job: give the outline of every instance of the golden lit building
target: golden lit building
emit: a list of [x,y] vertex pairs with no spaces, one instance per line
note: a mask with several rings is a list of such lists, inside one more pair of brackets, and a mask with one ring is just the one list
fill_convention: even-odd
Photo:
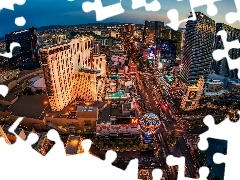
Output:
[[184,111],[193,110],[197,108],[198,108],[199,104],[199,101],[201,97],[203,91],[204,83],[204,78],[202,77],[200,77],[197,83],[197,85],[188,86],[188,89],[186,95],[183,96],[181,104],[181,109],[186,110]]
[[99,75],[104,76],[106,65],[106,55],[101,55],[91,56],[91,52],[93,48],[93,38],[90,36],[80,37],[70,40],[66,39],[66,37],[62,35],[53,36],[53,45],[48,45],[40,49],[40,57],[43,68],[46,86],[46,90],[49,100],[52,111],[59,111],[61,110],[78,97],[84,98],[87,101],[95,101],[97,98],[97,80],[96,80]]

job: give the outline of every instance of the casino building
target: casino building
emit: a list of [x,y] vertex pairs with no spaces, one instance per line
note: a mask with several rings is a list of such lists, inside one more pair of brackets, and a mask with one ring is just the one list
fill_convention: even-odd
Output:
[[52,111],[60,111],[70,103],[74,101],[77,97],[85,100],[86,101],[96,101],[97,99],[99,78],[105,76],[106,70],[106,55],[92,55],[93,43],[93,38],[85,36],[86,37],[80,37],[70,40],[69,40],[63,35],[55,35],[51,38],[53,39],[53,44],[44,46],[40,50],[40,59],[42,64],[46,86],[46,90],[49,100]]
[[140,129],[138,122],[138,118],[134,117],[125,117],[127,118],[122,117],[120,118],[116,118],[115,120],[111,120],[110,123],[100,123],[96,125],[96,133],[97,135],[106,136],[116,136],[119,134],[128,135],[135,134],[135,135],[139,134],[139,127]]
[[[185,41],[183,56],[182,65],[179,76],[182,81],[188,85],[193,85],[197,83],[199,78],[203,76],[205,81],[210,73],[211,64],[213,60],[212,55],[214,48],[213,44],[214,44],[216,28],[215,25],[215,21],[207,16],[200,12],[195,12],[196,16],[196,21],[189,20],[186,24],[186,28]],[[193,13],[190,13],[189,17],[193,17]]]
[[160,125],[160,120],[158,116],[156,114],[152,113],[148,113],[146,114],[140,118],[139,123],[141,132],[141,136],[144,144],[146,144],[153,143],[154,137],[155,132],[157,131]]

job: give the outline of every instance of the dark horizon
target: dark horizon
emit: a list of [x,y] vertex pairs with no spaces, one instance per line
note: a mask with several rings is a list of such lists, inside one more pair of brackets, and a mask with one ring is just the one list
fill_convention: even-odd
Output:
[[[157,12],[147,12],[144,7],[135,10],[131,9],[131,1],[127,0],[122,0],[121,4],[125,11],[124,13],[107,19],[103,21],[97,22],[96,19],[96,15],[95,11],[90,12],[86,13],[82,10],[82,6],[83,0],[70,2],[68,1],[42,0],[37,2],[32,0],[28,0],[25,4],[21,6],[15,5],[13,11],[6,9],[2,9],[0,15],[0,21],[4,28],[0,29],[0,37],[3,37],[4,35],[17,29],[26,29],[26,27],[38,27],[52,25],[71,25],[91,23],[103,23],[116,22],[125,23],[126,20],[135,24],[139,24],[144,23],[145,20],[154,21],[161,21],[166,23],[167,25],[170,21],[167,16],[168,10],[178,7],[180,19],[186,19],[188,13],[192,11],[190,6],[189,1],[175,2],[161,2],[161,9]],[[230,0],[226,1],[220,1],[215,3],[218,9],[218,14],[213,17],[209,17],[217,22],[221,22],[227,24],[225,20],[225,15],[229,12],[235,12],[236,10],[234,0]],[[22,27],[16,26],[14,22],[16,17],[19,17],[22,16],[26,19],[26,25]],[[119,0],[102,0],[103,6],[114,4],[119,2]],[[206,6],[202,6],[194,9],[196,12],[199,11],[207,15],[206,10]],[[236,28],[240,28],[239,23],[235,23],[231,25]],[[182,23],[179,28],[184,28],[186,23]]]

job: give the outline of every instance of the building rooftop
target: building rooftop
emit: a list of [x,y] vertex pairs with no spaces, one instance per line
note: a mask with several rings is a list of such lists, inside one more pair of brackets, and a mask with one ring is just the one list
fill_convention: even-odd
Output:
[[0,100],[2,100],[9,101],[9,102],[15,99],[16,97],[13,93],[9,92],[8,93],[5,97],[4,97],[0,95]]
[[19,97],[15,103],[11,105],[8,109],[9,112],[12,112],[13,115],[18,116],[22,116],[30,118],[43,119],[42,113],[44,114],[43,112],[47,105],[43,102],[48,102],[48,98],[46,94],[41,94],[37,95],[25,95],[19,96]]
[[107,124],[105,123],[110,123],[110,119],[111,109],[111,105],[107,105],[102,111],[102,112],[99,113],[99,117],[97,121],[98,124],[102,123]]
[[110,114],[111,116],[122,117],[122,105],[120,104],[116,104],[118,105],[113,105],[111,106],[111,110]]
[[78,106],[77,108],[77,112],[97,112],[98,110],[98,108],[93,106]]
[[71,136],[71,134],[68,138],[67,144],[65,150],[66,148],[66,154],[71,155],[77,154],[80,141],[81,137],[79,136]]
[[122,109],[123,111],[127,111],[131,110],[131,103],[125,103],[123,104],[122,105]]
[[90,69],[85,68],[81,68],[77,71],[82,72],[94,74],[100,73],[102,71],[98,70]]
[[69,112],[73,112],[77,111],[77,106],[69,104],[69,105],[64,108],[60,111],[51,111],[51,110],[45,115],[48,117],[67,117],[69,113]]
[[60,46],[61,45],[68,44],[72,41],[70,40],[62,40],[60,44],[47,43],[42,46],[42,49],[46,49]]
[[2,128],[5,134],[7,134],[14,135],[14,134],[9,132],[9,130],[10,126],[8,125],[3,125]]
[[221,90],[217,92],[204,92],[205,96],[214,96],[219,95],[226,94],[230,93],[230,91],[226,89],[222,90]]
[[9,107],[9,105],[1,105],[0,103],[0,111],[3,112],[7,111]]

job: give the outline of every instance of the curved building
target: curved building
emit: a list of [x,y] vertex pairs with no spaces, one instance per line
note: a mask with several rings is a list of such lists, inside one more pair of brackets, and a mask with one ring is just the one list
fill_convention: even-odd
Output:
[[[180,77],[182,81],[188,85],[192,85],[196,84],[199,78],[203,76],[205,81],[207,80],[207,76],[209,75],[212,61],[213,61],[212,54],[214,46],[215,34],[216,29],[215,25],[215,21],[200,12],[196,12],[196,21],[189,20],[186,24],[185,41],[184,50],[183,54],[182,67],[180,73]],[[193,16],[191,12],[189,18]]]
[[52,111],[60,111],[70,103],[76,99],[77,97],[85,99],[87,101],[97,101],[97,76],[104,76],[101,70],[105,71],[106,61],[106,55],[91,56],[91,52],[93,48],[93,38],[90,36],[86,36],[73,39],[72,40],[62,39],[64,36],[59,35],[59,37],[53,36],[56,44],[48,46],[43,47],[40,51],[41,63],[42,63],[46,86],[46,90],[49,100]]

